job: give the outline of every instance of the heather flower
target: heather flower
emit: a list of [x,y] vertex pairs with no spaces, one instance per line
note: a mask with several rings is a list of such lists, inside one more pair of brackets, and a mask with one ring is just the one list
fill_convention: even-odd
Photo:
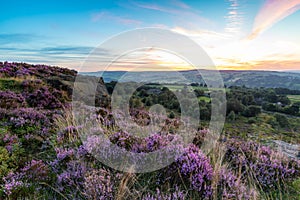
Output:
[[158,184],[163,184],[166,182],[179,185],[182,184],[188,185],[190,189],[196,192],[202,198],[210,198],[212,195],[212,189],[211,185],[214,173],[213,174],[213,169],[208,158],[203,154],[199,148],[194,145],[188,145],[186,148],[178,146],[174,148],[183,148],[183,152],[176,160],[173,164],[169,166],[165,169],[160,172],[159,175]]
[[0,91],[0,97],[1,101],[0,104],[0,108],[10,109],[14,109],[22,107],[25,107],[26,105],[25,99],[21,94],[15,93],[11,91]]
[[57,148],[55,149],[56,153],[57,159],[61,161],[67,158],[71,158],[74,154],[76,152],[72,149]]
[[256,194],[253,190],[249,190],[242,182],[242,180],[237,177],[230,171],[224,168],[221,168],[217,175],[218,175],[218,190],[216,190],[220,193],[218,195],[223,199],[241,199],[239,200],[253,199],[256,195]]
[[23,176],[23,174],[10,172],[7,176],[3,178],[4,184],[4,190],[5,194],[9,196],[13,194],[13,193],[17,193],[20,190],[25,186],[25,184],[22,180]]
[[243,177],[249,176],[253,177],[257,181],[260,186],[267,190],[270,189],[276,189],[279,185],[277,184],[284,184],[284,182],[292,180],[299,176],[300,168],[299,162],[293,159],[290,159],[279,153],[273,150],[269,147],[262,146],[257,143],[253,142],[247,142],[232,140],[227,142],[227,150],[225,155],[225,159],[231,164],[231,168],[237,172],[241,170]]
[[14,145],[21,143],[19,142],[19,138],[15,135],[11,135],[7,133],[7,135],[6,133],[2,139],[3,143],[4,141],[4,145],[7,151],[11,153],[13,152],[13,149]]
[[32,75],[39,77],[59,76],[60,74],[64,74],[74,76],[76,75],[76,71],[64,68],[55,67],[51,67],[46,65],[32,65],[24,63],[15,63],[3,62],[5,63],[0,62],[0,76],[3,77],[16,77]]
[[51,120],[50,122],[51,113],[47,111],[38,110],[31,108],[19,108],[14,110],[7,112],[9,111],[0,110],[0,120],[5,120],[8,127],[9,126],[11,130],[11,131],[16,133],[18,136],[30,134],[37,135],[44,137],[49,135],[50,128],[52,124]]
[[157,187],[155,194],[148,193],[148,194],[143,195],[142,200],[184,200],[189,198],[186,198],[186,192],[182,191],[179,190],[178,187],[175,187],[175,191],[171,192],[165,193],[161,191]]
[[26,180],[29,181],[43,181],[47,179],[49,171],[47,165],[41,160],[32,160],[24,166],[21,170],[22,174],[23,173],[25,177],[26,175]]
[[113,180],[112,175],[109,171],[104,169],[99,169],[101,170],[93,170],[87,173],[84,178],[84,186],[85,196],[89,199],[96,199],[103,200],[114,199],[113,192],[114,194],[114,184]]
[[51,92],[49,89],[49,88],[44,86],[38,89],[32,93],[28,95],[27,95],[26,99],[29,105],[33,107],[41,108],[50,109],[62,108],[63,106],[64,100],[61,92],[55,89],[54,88]]
[[77,187],[81,188],[83,185],[83,183],[84,175],[89,171],[87,167],[85,162],[81,162],[80,160],[73,160],[67,163],[66,164],[66,169],[65,169],[60,173],[57,176],[57,183],[60,189],[62,190],[66,187],[72,187],[76,188]]

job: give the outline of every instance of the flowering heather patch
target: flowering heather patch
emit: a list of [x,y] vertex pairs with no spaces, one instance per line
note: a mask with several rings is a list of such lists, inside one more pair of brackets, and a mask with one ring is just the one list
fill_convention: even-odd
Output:
[[51,124],[51,121],[49,120],[49,116],[51,113],[47,111],[38,110],[31,108],[20,108],[10,111],[9,111],[1,109],[0,112],[0,120],[8,120],[6,125],[10,126],[12,131],[16,131],[18,129],[17,133],[23,133],[23,132],[27,134],[30,132],[32,132],[42,136],[44,136],[48,134],[48,132],[47,128],[50,128]]
[[219,194],[222,198],[223,199],[252,199],[256,197],[257,195],[254,190],[247,188],[243,182],[234,174],[230,171],[228,169],[222,168],[218,173],[218,190]]
[[61,130],[57,132],[57,141],[58,143],[62,143],[66,142],[72,138],[77,138],[79,135],[78,131],[82,129],[82,126],[75,126],[72,125],[65,127],[64,130]]
[[257,181],[259,185],[265,189],[277,189],[286,182],[294,179],[299,176],[300,172],[300,162],[286,157],[279,153],[273,150],[269,147],[259,145],[258,143],[252,142],[245,142],[236,140],[232,140],[227,143],[227,150],[225,155],[225,159],[230,162],[232,169],[236,171],[242,170],[244,178],[248,176],[253,177],[255,181]]
[[13,149],[13,147],[14,145],[19,143],[19,138],[15,135],[11,135],[7,133],[7,134],[4,135],[2,139],[2,137],[0,134],[0,139],[1,137],[3,144],[4,142],[4,145],[8,152],[12,153]]
[[86,150],[81,147],[75,148],[65,148],[61,147],[55,149],[56,157],[53,161],[49,163],[49,165],[55,175],[55,182],[53,183],[58,190],[62,191],[72,189],[70,195],[75,194],[81,196],[76,192],[80,193],[81,190],[83,190],[84,177],[86,173],[92,170],[89,165],[92,164],[85,161],[85,157],[87,154]]
[[38,187],[38,183],[42,181],[46,181],[48,178],[48,168],[46,164],[42,161],[40,160],[32,160],[26,164],[20,171],[21,172],[10,172],[7,176],[3,178],[4,184],[4,192],[5,192],[7,196],[13,197],[17,197],[21,194],[25,195],[29,195],[28,192],[36,187]]
[[86,164],[87,163],[82,162],[79,160],[72,160],[66,163],[66,167],[64,170],[64,166],[61,165],[62,172],[57,175],[57,182],[60,190],[62,190],[65,188],[73,187],[75,188],[77,187],[82,188],[83,183],[83,179],[85,174],[88,170]]
[[[199,148],[193,145],[190,145],[184,149],[184,153],[177,160],[174,165],[170,166],[168,170],[169,171],[169,176],[173,177],[174,181],[180,183],[182,180],[194,190],[197,191],[199,196],[203,198],[208,198],[212,196],[212,189],[211,184],[213,176],[213,169],[208,158],[201,152]],[[180,174],[177,173],[178,170]]]
[[48,179],[49,170],[47,165],[41,160],[32,160],[26,164],[21,170],[21,174],[22,172],[26,177],[26,181],[38,182],[39,181],[44,181]]
[[85,196],[89,199],[107,200],[114,199],[114,181],[112,175],[109,170],[101,169],[97,170],[95,169],[91,171],[86,173],[84,179],[84,190]]
[[21,84],[21,85],[23,92],[28,93],[30,93],[37,89],[41,88],[43,85],[43,81],[40,79],[35,79],[31,80],[23,80]]
[[73,76],[77,74],[76,71],[72,70],[66,68],[52,67],[45,65],[33,65],[25,63],[18,63],[0,62],[0,77],[24,77],[30,75],[45,77],[53,76],[62,74],[69,75]]
[[167,193],[160,191],[161,190],[157,188],[156,191],[157,192],[153,194],[151,193],[145,194],[142,198],[142,200],[183,200],[188,199],[185,191],[181,191],[177,188],[179,187],[175,187],[175,191],[171,192],[172,193]]
[[180,122],[178,119],[174,119],[166,118],[165,116],[161,115],[151,115],[147,110],[143,109],[137,109],[133,108],[131,109],[130,110],[130,115],[133,119],[134,122],[141,126],[146,126],[150,124],[151,120],[151,119],[155,121],[161,121],[164,123],[159,125],[162,129],[162,131],[169,131],[171,132],[179,128]]
[[142,138],[132,136],[128,133],[124,132],[119,132],[112,134],[110,137],[110,141],[115,144],[129,151],[137,153],[144,152],[151,152],[156,151],[167,146],[169,144],[174,140],[177,139],[175,135],[168,134],[164,135],[160,134],[153,134],[148,137],[142,139]]
[[10,109],[14,109],[22,107],[26,107],[26,103],[25,98],[21,95],[23,94],[18,94],[14,92],[10,91],[0,91],[0,100],[1,98],[0,104],[0,108]]
[[23,175],[19,173],[15,172],[17,173],[10,172],[4,179],[3,177],[4,185],[4,192],[5,192],[7,196],[12,196],[10,195],[16,194],[17,197],[17,194],[22,188],[26,186],[24,182],[22,181],[23,177]]
[[49,90],[49,88],[44,86],[30,94],[26,95],[26,99],[28,103],[31,107],[41,108],[48,109],[52,109],[61,108],[63,107],[64,99],[63,99],[61,91],[55,90],[57,89]]

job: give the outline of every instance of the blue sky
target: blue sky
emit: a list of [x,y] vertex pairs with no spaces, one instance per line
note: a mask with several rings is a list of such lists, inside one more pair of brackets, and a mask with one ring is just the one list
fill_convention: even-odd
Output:
[[113,35],[136,28],[151,27],[159,27],[171,30],[189,36],[205,49],[220,69],[263,69],[268,70],[297,69],[300,58],[300,29],[298,25],[300,17],[299,8],[300,0],[224,0],[204,1],[180,1],[176,0],[166,1],[108,1],[92,0],[84,1],[80,0],[66,1],[39,1],[35,0],[21,1],[1,1],[0,26],[0,60],[16,61],[34,63],[41,63],[78,69],[80,65],[91,50]]

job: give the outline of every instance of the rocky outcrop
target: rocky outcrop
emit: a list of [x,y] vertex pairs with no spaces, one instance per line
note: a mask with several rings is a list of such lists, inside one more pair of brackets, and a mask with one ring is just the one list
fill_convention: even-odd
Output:
[[300,160],[300,144],[290,144],[280,140],[272,140],[273,144],[276,148],[279,151],[291,158],[298,159]]

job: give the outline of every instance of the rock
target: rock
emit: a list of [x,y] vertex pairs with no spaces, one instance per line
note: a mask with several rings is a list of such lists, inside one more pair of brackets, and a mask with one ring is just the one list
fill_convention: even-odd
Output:
[[279,151],[291,158],[298,159],[300,159],[300,144],[293,144],[287,143],[283,141],[279,140],[272,140],[272,141],[276,147],[278,151]]

